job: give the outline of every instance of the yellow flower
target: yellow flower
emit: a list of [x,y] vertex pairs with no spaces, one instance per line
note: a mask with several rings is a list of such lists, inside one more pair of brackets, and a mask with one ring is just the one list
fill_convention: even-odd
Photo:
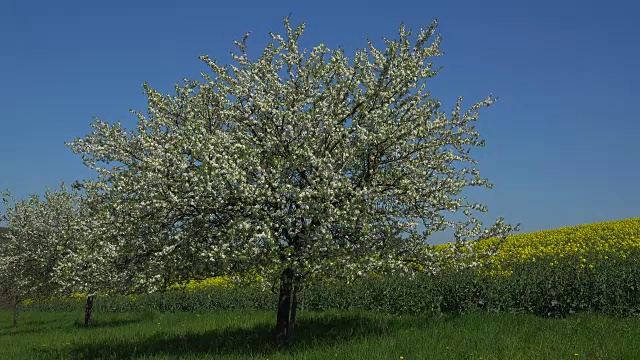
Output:
[[[485,251],[499,244],[498,254],[489,258],[482,258],[482,262],[494,269],[503,270],[501,266],[514,262],[535,261],[549,257],[558,259],[578,256],[582,267],[591,266],[590,259],[595,257],[615,262],[615,257],[626,258],[629,252],[640,247],[640,217],[622,220],[597,223],[512,235],[506,238],[504,242],[500,243],[500,239],[495,238],[482,240],[474,244],[475,251]],[[442,250],[451,244],[444,244],[437,249]],[[557,261],[551,263],[557,265]]]

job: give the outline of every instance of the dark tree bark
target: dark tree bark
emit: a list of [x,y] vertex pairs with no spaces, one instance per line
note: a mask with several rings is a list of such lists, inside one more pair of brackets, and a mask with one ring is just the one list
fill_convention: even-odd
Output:
[[277,314],[275,334],[275,343],[280,346],[287,344],[289,328],[291,311],[291,297],[293,278],[293,269],[287,268],[281,273],[280,289]]
[[299,277],[295,276],[294,278],[291,305],[290,317],[288,326],[286,339],[287,343],[291,344],[294,339],[296,323],[297,303],[297,295],[299,290],[300,282]]
[[89,327],[91,322],[92,311],[94,296],[90,294],[87,298],[85,306],[85,310],[84,327]]

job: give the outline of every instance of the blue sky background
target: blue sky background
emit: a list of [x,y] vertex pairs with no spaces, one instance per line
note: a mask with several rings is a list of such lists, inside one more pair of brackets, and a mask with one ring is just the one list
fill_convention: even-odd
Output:
[[[365,38],[395,37],[401,22],[414,29],[427,26],[437,17],[445,55],[437,60],[445,68],[432,83],[433,96],[442,100],[445,109],[452,108],[458,96],[464,95],[466,107],[492,93],[499,97],[498,103],[482,112],[477,126],[488,145],[475,151],[482,174],[494,183],[494,190],[469,191],[470,199],[488,205],[487,221],[503,215],[509,223],[521,223],[523,232],[640,216],[640,124],[637,107],[640,96],[640,31],[636,24],[639,6],[630,1],[543,1],[530,2],[502,1],[366,1],[244,1],[240,2],[188,1],[122,1],[96,2],[4,1],[0,2],[0,189],[9,188],[18,198],[43,191],[45,186],[94,176],[63,143],[88,133],[93,115],[110,122],[121,120],[130,127],[136,122],[128,109],[146,110],[146,101],[140,85],[145,81],[166,94],[181,78],[198,78],[200,70],[206,70],[198,55],[207,54],[223,63],[230,62],[229,51],[234,48],[232,41],[250,30],[249,52],[258,53],[268,41],[268,31],[282,32],[282,18],[291,12],[294,25],[306,21],[307,28],[301,44],[308,47],[324,41],[330,48],[343,47],[349,53],[366,45]],[[434,237],[434,243],[446,240],[443,235]]]

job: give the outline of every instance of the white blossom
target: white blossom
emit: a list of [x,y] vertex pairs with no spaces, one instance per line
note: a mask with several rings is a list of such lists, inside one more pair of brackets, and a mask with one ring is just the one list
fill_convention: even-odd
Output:
[[77,207],[76,194],[70,191],[62,184],[59,190],[46,189],[44,196],[32,195],[26,200],[17,200],[7,191],[0,193],[5,207],[5,213],[0,213],[0,221],[6,221],[9,230],[7,242],[0,244],[0,292],[8,293],[12,295],[14,301],[18,303],[28,298],[38,298],[52,295],[59,291],[56,273],[63,257],[76,242],[81,241],[76,230]]
[[[238,41],[239,54],[232,55],[237,64],[224,66],[206,56],[201,57],[212,72],[203,74],[203,81],[187,80],[176,86],[174,95],[164,95],[144,84],[149,112],[135,112],[137,123],[127,130],[120,122],[111,124],[95,119],[91,133],[68,144],[74,152],[81,154],[86,165],[95,169],[98,177],[81,185],[101,199],[101,206],[109,208],[97,220],[110,235],[127,240],[118,247],[141,256],[139,283],[159,283],[170,278],[185,279],[194,274],[240,272],[253,269],[268,277],[290,267],[303,278],[343,276],[348,279],[382,268],[405,270],[410,262],[428,261],[426,242],[433,232],[455,228],[457,241],[513,230],[501,221],[484,233],[471,211],[487,211],[483,206],[466,202],[459,194],[466,187],[491,187],[490,183],[481,177],[469,150],[484,145],[474,127],[480,108],[492,105],[496,99],[491,96],[463,111],[461,97],[448,117],[440,108],[442,104],[427,91],[428,80],[438,74],[431,61],[441,55],[435,22],[415,35],[401,26],[398,40],[385,40],[383,50],[370,43],[349,58],[342,49],[331,50],[322,44],[309,49],[300,49],[297,42],[305,26],[292,27],[285,19],[286,35],[271,34],[272,41],[256,60],[246,53],[248,34]],[[461,212],[469,219],[463,222],[446,219],[445,212]]]

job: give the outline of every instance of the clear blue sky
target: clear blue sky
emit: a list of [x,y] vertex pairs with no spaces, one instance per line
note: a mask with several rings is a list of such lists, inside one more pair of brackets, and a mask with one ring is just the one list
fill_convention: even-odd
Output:
[[234,39],[251,30],[250,51],[258,52],[267,43],[269,30],[282,31],[282,18],[291,12],[294,25],[306,21],[307,29],[301,43],[309,47],[324,41],[330,48],[343,47],[349,52],[364,47],[366,38],[394,37],[401,21],[411,28],[425,27],[435,18],[439,19],[445,55],[437,62],[445,67],[433,84],[433,93],[449,110],[458,95],[464,95],[466,107],[492,93],[500,98],[496,105],[482,112],[478,127],[488,146],[474,152],[483,175],[495,183],[495,189],[469,192],[471,199],[488,204],[487,221],[503,215],[509,223],[522,223],[521,231],[528,231],[640,216],[640,123],[636,105],[640,98],[640,29],[636,26],[639,7],[630,1],[542,1],[528,2],[510,1],[312,1],[153,1],[63,2],[2,0],[0,6],[0,188],[8,188],[18,197],[41,192],[45,186],[94,176],[63,143],[88,132],[93,115],[110,122],[121,120],[130,126],[136,121],[127,109],[147,109],[141,85],[144,81],[166,93],[182,78],[197,78],[204,65],[196,58],[203,53],[227,63]]

